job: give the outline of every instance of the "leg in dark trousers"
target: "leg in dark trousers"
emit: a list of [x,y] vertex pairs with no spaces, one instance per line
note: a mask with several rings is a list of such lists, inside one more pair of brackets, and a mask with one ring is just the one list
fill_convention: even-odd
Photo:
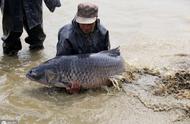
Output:
[[43,29],[41,25],[37,25],[37,26],[31,29],[29,29],[25,27],[26,30],[28,34],[28,37],[25,38],[25,42],[31,45],[28,47],[32,50],[37,50],[45,48],[43,47],[43,43],[46,37],[45,32],[44,34]]
[[22,49],[21,40],[20,42],[20,37],[22,34],[22,32],[9,32],[6,36],[2,37],[3,42],[4,40],[3,45],[3,53],[11,56],[12,55],[18,54],[17,53],[18,51]]
[[24,27],[28,35],[29,36],[25,38],[25,42],[31,45],[28,47],[32,50],[39,50],[44,48],[43,45],[44,39],[45,41],[46,36],[43,30],[43,28],[41,24],[34,27],[35,28],[29,29],[29,28],[25,19],[24,20]]

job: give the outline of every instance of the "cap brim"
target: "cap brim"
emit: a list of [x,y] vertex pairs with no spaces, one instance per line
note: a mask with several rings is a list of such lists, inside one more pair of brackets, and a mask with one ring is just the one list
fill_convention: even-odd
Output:
[[86,18],[77,16],[76,18],[76,22],[82,24],[91,24],[95,22],[97,17],[90,18]]

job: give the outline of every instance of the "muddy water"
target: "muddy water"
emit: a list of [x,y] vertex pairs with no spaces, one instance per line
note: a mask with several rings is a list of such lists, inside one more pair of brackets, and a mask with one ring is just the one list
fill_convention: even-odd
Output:
[[[123,85],[125,92],[112,92],[108,94],[105,90],[91,91],[76,95],[69,95],[63,92],[59,89],[45,87],[39,84],[32,82],[25,78],[25,73],[32,67],[50,58],[55,56],[57,39],[57,33],[60,27],[71,21],[75,14],[77,4],[85,0],[64,0],[62,3],[62,8],[57,9],[55,13],[51,13],[44,7],[44,27],[47,37],[44,50],[37,52],[30,52],[27,45],[24,40],[26,33],[23,34],[22,39],[23,48],[16,57],[7,57],[2,54],[2,49],[0,49],[0,119],[11,120],[16,120],[21,124],[69,124],[112,124],[116,123],[123,124],[153,124],[189,124],[189,106],[190,102],[189,99],[177,99],[172,95],[162,95],[157,96],[152,93],[156,81],[164,81],[161,79],[165,75],[176,73],[180,70],[188,71],[190,64],[190,17],[189,13],[190,9],[190,0],[122,0],[118,1],[102,0],[91,0],[100,6],[99,16],[102,23],[109,29],[112,48],[120,45],[122,53],[127,63],[139,70],[135,72],[136,79],[132,80],[132,84],[128,83]],[[161,72],[157,75],[152,75],[149,73],[140,73],[144,67]],[[2,29],[0,32],[2,34]]]

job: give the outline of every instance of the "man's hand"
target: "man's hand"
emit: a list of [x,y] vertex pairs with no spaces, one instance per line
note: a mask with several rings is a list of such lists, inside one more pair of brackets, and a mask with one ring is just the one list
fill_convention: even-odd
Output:
[[54,12],[54,11],[56,7],[60,7],[61,5],[61,4],[60,0],[44,0],[45,3],[48,9],[52,12]]

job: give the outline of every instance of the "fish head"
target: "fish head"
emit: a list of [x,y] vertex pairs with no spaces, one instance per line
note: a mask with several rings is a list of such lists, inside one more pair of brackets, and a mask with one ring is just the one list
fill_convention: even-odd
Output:
[[33,81],[35,81],[46,85],[50,85],[55,82],[57,82],[58,77],[57,76],[59,75],[57,75],[55,67],[51,65],[41,64],[43,65],[38,66],[33,68],[27,72],[26,77]]

